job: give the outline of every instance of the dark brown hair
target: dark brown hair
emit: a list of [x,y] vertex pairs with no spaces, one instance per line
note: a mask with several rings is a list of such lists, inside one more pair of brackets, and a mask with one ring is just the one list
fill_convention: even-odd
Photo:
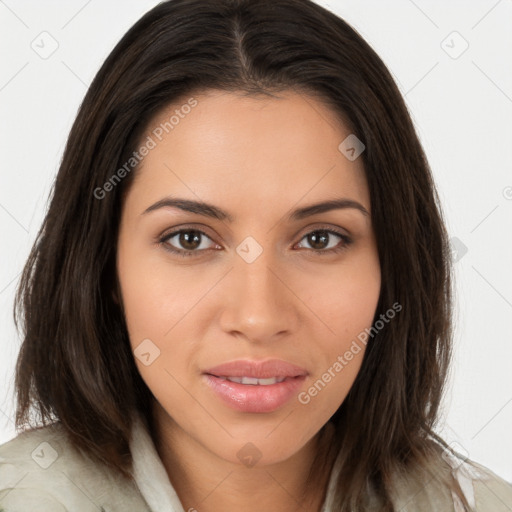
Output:
[[309,0],[172,0],[158,4],[129,30],[105,61],[88,90],[72,127],[54,187],[49,208],[25,267],[17,293],[14,315],[17,327],[23,326],[23,342],[16,367],[17,429],[31,423],[29,411],[35,407],[43,425],[59,419],[75,447],[130,478],[131,458],[129,442],[132,411],[139,411],[150,426],[152,395],[135,366],[122,310],[112,296],[117,284],[115,258],[122,197],[137,170],[98,200],[94,193],[126,162],[151,120],[162,108],[182,98],[208,90],[236,91],[253,95],[292,90],[323,100],[365,145],[363,159],[371,200],[371,209],[382,274],[382,285],[375,320],[397,301],[403,308],[396,318],[369,340],[360,372],[345,401],[331,419],[336,435],[326,451],[320,451],[311,475],[332,468],[332,456],[341,453],[343,468],[337,480],[335,511],[366,510],[368,490],[372,489],[383,511],[393,511],[394,478],[420,468],[443,489],[452,489],[470,509],[441,454],[448,446],[434,432],[451,356],[451,324],[452,290],[449,245],[432,176],[401,94],[385,65],[363,38],[341,18]]

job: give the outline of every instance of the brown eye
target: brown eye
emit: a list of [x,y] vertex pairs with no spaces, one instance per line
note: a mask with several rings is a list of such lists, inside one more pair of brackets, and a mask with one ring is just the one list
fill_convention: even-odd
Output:
[[348,247],[348,246],[352,241],[348,236],[333,230],[321,229],[317,229],[306,234],[302,239],[306,241],[312,251],[320,253],[327,253],[338,252]]
[[177,242],[186,250],[192,250],[196,249],[200,246],[201,238],[201,234],[196,231],[183,231],[175,235],[178,237]]
[[331,236],[328,232],[324,231],[316,231],[306,235],[306,237],[308,242],[313,248],[318,250],[327,248],[327,246],[330,240]]
[[187,229],[183,229],[169,234],[162,238],[160,241],[165,247],[169,251],[182,255],[188,255],[212,248],[211,246],[208,246],[207,240],[213,242],[205,233],[199,230]]

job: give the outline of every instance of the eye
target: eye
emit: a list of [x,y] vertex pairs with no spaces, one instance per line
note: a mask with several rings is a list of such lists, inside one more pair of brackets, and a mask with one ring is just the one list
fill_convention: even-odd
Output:
[[165,235],[158,241],[163,245],[165,249],[180,256],[190,256],[203,250],[212,249],[205,240],[208,240],[213,243],[213,241],[202,231],[194,229],[182,229]]
[[[321,228],[309,232],[300,240],[305,240],[311,246],[311,250],[320,254],[331,253],[337,253],[346,249],[352,242],[351,238],[340,232],[330,229],[325,229]],[[335,241],[337,237],[338,242]]]
[[[215,248],[220,249],[220,246],[201,230],[188,228],[174,231],[165,235],[159,239],[159,243],[168,251],[179,256],[185,257],[197,255],[203,251]],[[332,229],[321,228],[305,233],[298,245],[299,247],[304,239],[311,247],[306,249],[317,254],[331,254],[340,252],[347,249],[352,242],[351,238],[345,234]],[[208,241],[213,244],[209,245]]]

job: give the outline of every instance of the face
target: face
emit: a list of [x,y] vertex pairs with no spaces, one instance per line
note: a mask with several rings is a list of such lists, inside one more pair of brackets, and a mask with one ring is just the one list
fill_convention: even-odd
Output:
[[[303,449],[342,404],[360,369],[365,347],[356,337],[372,324],[380,291],[380,268],[370,214],[370,198],[361,158],[349,159],[337,148],[350,132],[327,106],[310,97],[291,92],[272,98],[211,91],[188,101],[193,108],[171,105],[154,118],[142,140],[149,147],[123,204],[116,265],[129,335],[138,370],[156,399],[155,418],[169,433],[178,434],[223,460],[243,464],[247,456],[259,459],[260,466],[286,460]],[[337,207],[307,209],[314,204],[341,200]],[[160,128],[179,110],[171,129]]]

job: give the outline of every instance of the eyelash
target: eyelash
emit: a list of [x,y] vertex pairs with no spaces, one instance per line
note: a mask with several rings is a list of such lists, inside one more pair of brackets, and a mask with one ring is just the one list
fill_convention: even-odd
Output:
[[[192,251],[188,250],[178,250],[168,243],[168,240],[179,234],[186,232],[194,232],[211,239],[207,234],[200,230],[195,228],[183,228],[166,234],[159,239],[158,242],[167,251],[181,257],[193,257],[204,251],[210,249],[205,249]],[[299,242],[311,234],[319,232],[337,236],[341,238],[344,244],[342,244],[330,249],[325,250],[315,249],[305,249],[322,256],[332,254],[337,254],[347,249],[352,243],[352,239],[346,235],[338,231],[331,228],[317,228],[304,234]]]

